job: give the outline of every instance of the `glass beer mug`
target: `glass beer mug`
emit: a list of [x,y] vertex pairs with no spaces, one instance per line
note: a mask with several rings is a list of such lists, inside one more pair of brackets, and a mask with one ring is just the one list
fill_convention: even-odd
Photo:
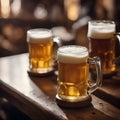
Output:
[[[77,107],[87,105],[91,102],[91,99],[90,94],[94,91],[101,85],[102,81],[101,65],[99,57],[97,57],[89,58],[88,51],[89,50],[85,47],[80,46],[76,45],[67,45],[69,46],[64,46],[59,48],[57,53],[58,67],[58,83],[56,99],[59,105],[69,107]],[[89,71],[89,66],[90,64],[94,64],[96,67],[97,76],[97,80],[91,85],[90,79],[89,76],[90,76]]]
[[54,68],[53,67],[53,43],[54,41],[58,43],[59,46],[60,44],[59,39],[57,42],[56,40],[58,39],[54,39],[52,34],[51,30],[47,29],[39,28],[37,29],[31,29],[27,31],[27,39],[29,51],[29,68],[28,72],[31,73],[42,75],[47,74],[53,72]]
[[115,57],[115,47],[116,41],[114,37],[116,30],[116,26],[114,21],[104,20],[92,20],[94,21],[89,21],[88,24],[88,36],[87,34],[89,41],[89,47],[90,57],[97,56],[99,56],[101,58],[102,70],[104,76],[112,75],[116,71],[116,67],[114,63]]

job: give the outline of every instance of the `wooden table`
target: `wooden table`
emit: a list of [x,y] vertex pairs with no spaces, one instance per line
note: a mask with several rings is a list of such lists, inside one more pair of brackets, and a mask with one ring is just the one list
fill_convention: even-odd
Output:
[[120,120],[120,74],[118,73],[117,72],[117,76],[114,76],[110,79],[104,79],[103,82],[103,86],[92,95],[92,103],[90,106],[81,108],[74,109],[62,108],[58,106],[55,100],[57,80],[57,76],[53,75],[52,75],[45,77],[31,77],[27,74],[28,64],[28,54],[24,54],[18,55],[0,58],[0,94],[1,96],[6,98],[13,105],[28,116],[33,120]]

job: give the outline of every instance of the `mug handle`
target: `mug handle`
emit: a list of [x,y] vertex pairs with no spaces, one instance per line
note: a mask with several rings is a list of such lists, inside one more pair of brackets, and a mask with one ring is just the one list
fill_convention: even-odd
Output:
[[116,45],[116,50],[115,48],[116,56],[115,61],[114,61],[116,65],[119,64],[120,64],[120,51],[119,53],[120,49],[120,32],[118,32],[114,34],[114,37],[117,38]]
[[53,42],[57,43],[58,47],[62,46],[62,39],[61,41],[60,37],[58,37],[54,36],[53,38]]
[[[118,42],[118,46],[120,50],[120,32],[118,32],[114,34],[114,37],[116,37]],[[119,53],[119,55],[120,55],[120,54]]]
[[53,43],[54,41],[53,46],[53,59],[55,69],[57,65],[57,52],[58,48],[62,46],[62,39],[61,41],[60,37],[53,36]]
[[53,46],[53,59],[56,60],[57,51],[60,46],[62,46],[62,39],[61,41],[60,37],[55,37],[54,35],[53,39],[53,43],[54,41]]
[[94,64],[96,68],[97,77],[95,83],[94,81],[94,85],[92,82],[92,86],[90,81],[90,83],[88,92],[89,94],[93,93],[96,89],[102,85],[102,75],[101,62],[99,57],[97,55],[96,57],[90,58],[88,60],[89,64]]

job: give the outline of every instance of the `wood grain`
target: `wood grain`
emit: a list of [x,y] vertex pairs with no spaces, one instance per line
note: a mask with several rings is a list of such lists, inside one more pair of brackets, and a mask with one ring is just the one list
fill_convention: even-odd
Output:
[[[93,95],[92,96],[92,101],[91,105],[87,107],[70,109],[66,108],[62,108],[58,106],[55,100],[56,91],[57,83],[57,76],[53,75],[48,76],[44,77],[30,77],[27,72],[28,66],[28,54],[20,54],[22,55],[17,55],[8,57],[0,58],[0,95],[8,99],[8,101],[16,107],[21,111],[23,112],[32,119],[35,120],[40,120],[38,119],[45,120],[93,120],[97,119],[98,120],[108,120],[106,119],[113,120],[119,120],[120,118],[120,109],[107,101],[103,99],[99,98],[99,94],[97,94],[97,97]],[[109,85],[109,81],[105,81],[107,82],[103,84],[105,85],[100,89],[104,94],[104,95],[109,92],[110,96],[106,99],[113,99],[116,101],[113,96],[117,96],[117,97],[119,101],[120,95],[120,94],[116,92],[119,87],[119,83],[111,83],[111,85]],[[113,86],[118,84],[118,88]]]

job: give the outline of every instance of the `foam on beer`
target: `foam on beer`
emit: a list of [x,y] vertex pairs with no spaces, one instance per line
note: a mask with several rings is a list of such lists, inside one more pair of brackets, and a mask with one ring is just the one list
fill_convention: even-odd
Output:
[[36,29],[32,31],[33,30],[31,30],[27,32],[28,36],[27,41],[31,43],[48,43],[52,38],[52,33],[49,31],[39,31],[39,28],[37,31]]
[[79,46],[69,46],[65,47],[66,46],[59,48],[58,53],[58,61],[64,63],[70,63],[74,64],[81,63],[86,61],[86,58],[88,58],[88,52],[87,48]]
[[89,21],[88,35],[89,38],[98,39],[108,39],[112,37],[113,37],[113,35],[115,32],[115,24],[105,23],[90,23]]

